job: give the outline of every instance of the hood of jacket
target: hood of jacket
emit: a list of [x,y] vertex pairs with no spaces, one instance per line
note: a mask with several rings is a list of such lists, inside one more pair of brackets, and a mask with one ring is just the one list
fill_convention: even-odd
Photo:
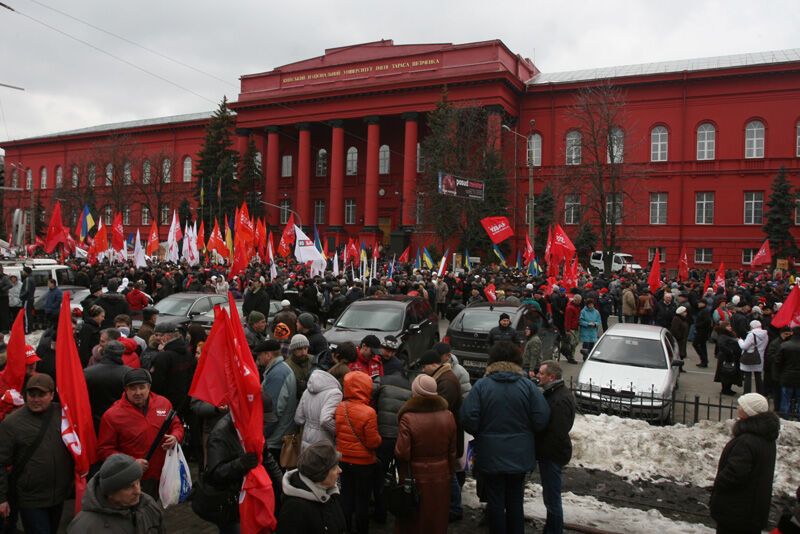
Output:
[[307,389],[310,393],[315,394],[332,389],[340,389],[340,385],[337,379],[327,371],[315,370],[311,374],[308,380]]
[[429,413],[448,410],[448,402],[442,397],[437,395],[431,397],[413,396],[405,402],[398,412],[397,416],[398,420],[406,413]]
[[369,405],[372,393],[373,381],[366,373],[358,371],[346,373],[344,380],[344,389],[343,396],[344,400],[350,400],[359,402]]
[[780,421],[778,416],[773,412],[766,412],[738,420],[733,428],[733,435],[737,437],[744,434],[754,434],[768,441],[776,441],[780,433]]
[[127,303],[126,299],[122,294],[114,292],[110,292],[102,294],[98,298],[98,300],[113,301],[118,302],[123,302]]
[[113,508],[99,492],[98,483],[99,477],[95,476],[88,482],[81,502],[83,511],[107,515],[114,515],[126,518],[130,516],[135,508]]
[[500,382],[514,382],[522,378],[522,368],[518,365],[514,363],[506,361],[498,361],[487,366],[485,376],[493,380]]
[[325,503],[329,501],[333,495],[339,494],[338,486],[334,485],[334,488],[324,488],[320,486],[301,474],[298,469],[293,469],[285,473],[282,480],[282,487],[284,494],[291,497],[295,497],[314,502]]

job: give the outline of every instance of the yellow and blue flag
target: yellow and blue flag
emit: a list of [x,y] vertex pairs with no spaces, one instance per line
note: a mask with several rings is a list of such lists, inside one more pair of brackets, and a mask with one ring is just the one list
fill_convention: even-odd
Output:
[[414,268],[421,269],[422,265],[420,251],[419,247],[417,247],[417,252],[414,264]]
[[434,265],[434,262],[431,255],[425,246],[423,249],[423,259],[428,269],[433,269]]
[[81,223],[80,239],[83,240],[88,236],[89,232],[96,225],[90,211],[88,205],[85,205],[83,211],[81,215],[82,225]]
[[464,254],[464,266],[467,272],[469,272],[471,268],[469,260],[469,253],[467,249],[465,249]]
[[313,228],[314,232],[314,241],[315,247],[322,255],[325,260],[327,260],[327,258],[323,250],[319,235],[318,230],[316,223],[315,223]]
[[500,261],[501,265],[505,267],[507,267],[506,259],[505,257],[497,245],[495,245],[497,244],[493,245],[493,249],[494,253]]

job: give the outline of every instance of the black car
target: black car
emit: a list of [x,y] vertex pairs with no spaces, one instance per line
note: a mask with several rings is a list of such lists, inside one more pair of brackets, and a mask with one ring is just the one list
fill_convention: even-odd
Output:
[[487,364],[489,348],[487,342],[489,331],[499,325],[499,318],[502,313],[508,314],[511,320],[511,327],[517,330],[520,340],[525,340],[524,329],[527,324],[543,324],[542,315],[534,309],[525,305],[519,306],[510,304],[481,302],[465,308],[453,319],[448,328],[444,341],[450,344],[452,353],[474,378],[483,376]]
[[[206,332],[209,332],[213,323],[215,313],[213,307],[212,309],[204,313],[195,316],[190,319],[189,322],[199,324],[204,328]],[[267,317],[268,327],[271,327],[275,314],[282,309],[279,301],[272,300],[270,303],[269,316]],[[247,323],[247,318],[243,312],[243,300],[235,300],[236,307],[243,325]],[[222,308],[228,310],[227,298],[225,303],[221,304]]]
[[[159,310],[158,323],[164,323],[168,322],[182,325],[199,316],[213,309],[216,304],[228,304],[228,297],[223,295],[195,292],[183,292],[170,295],[156,303],[154,307]],[[141,319],[134,319],[133,322],[134,329],[138,330],[141,325]]]
[[398,350],[397,357],[412,366],[422,353],[438,342],[438,319],[427,300],[420,297],[400,296],[369,297],[352,302],[336,320],[330,320],[331,328],[326,331],[324,335],[332,349],[338,344],[349,341],[358,345],[365,336],[373,334],[382,339],[391,334],[402,341]]

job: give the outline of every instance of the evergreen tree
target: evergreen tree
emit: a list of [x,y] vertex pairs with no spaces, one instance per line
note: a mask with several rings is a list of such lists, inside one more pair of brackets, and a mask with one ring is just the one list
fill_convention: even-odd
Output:
[[[31,216],[36,223],[36,235],[42,238],[46,238],[49,223],[49,219],[46,217],[51,214],[46,213],[45,209],[42,203],[41,192],[37,191],[35,199],[34,212]],[[63,218],[63,210],[62,212],[62,220]]]
[[235,178],[239,157],[233,146],[231,134],[235,125],[235,119],[227,105],[227,99],[225,97],[206,128],[206,137],[198,156],[196,169],[197,187],[195,196],[198,201],[200,218],[205,221],[205,228],[211,228],[215,217],[222,219],[224,214],[233,214],[239,198],[238,182]]
[[772,190],[767,205],[768,210],[763,230],[769,240],[773,259],[790,257],[798,254],[796,243],[790,231],[794,223],[794,212],[796,208],[797,194],[793,192],[790,184],[787,179],[785,168],[781,167],[772,184]]
[[180,226],[182,231],[186,227],[187,223],[192,224],[192,209],[188,199],[183,199],[179,205],[177,214]]
[[544,253],[546,246],[548,229],[554,221],[555,199],[550,184],[547,184],[540,194],[535,197],[535,206],[534,219],[535,237],[534,248],[538,260],[542,261],[544,257]]
[[588,266],[592,252],[596,249],[598,238],[597,234],[595,233],[592,224],[585,220],[582,224],[576,237],[574,243],[579,261],[583,266]]
[[262,216],[264,211],[258,193],[263,190],[264,182],[264,177],[256,146],[254,141],[251,137],[248,142],[246,151],[242,158],[240,169],[239,180],[240,197],[239,204],[243,201],[247,203],[248,209],[251,216],[255,218]]

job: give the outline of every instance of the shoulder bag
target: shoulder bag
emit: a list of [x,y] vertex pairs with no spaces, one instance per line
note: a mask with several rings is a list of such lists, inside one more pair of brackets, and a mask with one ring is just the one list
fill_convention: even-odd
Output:
[[761,362],[761,358],[760,354],[758,350],[758,336],[753,332],[753,347],[747,351],[743,352],[740,358],[740,364],[745,365],[759,365]]
[[229,525],[238,521],[238,501],[239,493],[236,491],[231,491],[230,488],[218,489],[201,478],[193,487],[191,497],[191,507],[197,516],[206,521],[219,525]]
[[412,515],[417,511],[419,504],[419,492],[414,478],[412,473],[411,462],[408,462],[408,468],[405,480],[401,483],[397,480],[396,472],[397,468],[394,458],[386,474],[385,487],[386,504],[387,508],[395,517],[402,518],[406,518]]
[[301,425],[294,433],[290,434],[284,435],[282,439],[282,444],[279,461],[281,467],[286,470],[296,468],[302,442],[303,427]]

